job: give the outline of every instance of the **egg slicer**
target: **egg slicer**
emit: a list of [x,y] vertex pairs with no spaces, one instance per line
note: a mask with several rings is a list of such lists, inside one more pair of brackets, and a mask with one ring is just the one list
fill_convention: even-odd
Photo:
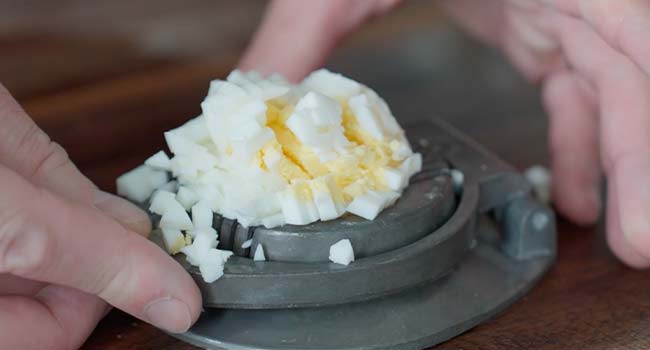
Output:
[[[236,254],[226,263],[223,277],[210,284],[204,282],[197,268],[189,265],[182,254],[175,257],[191,274],[202,291],[205,310],[196,324],[187,333],[172,335],[201,348],[237,350],[270,349],[368,350],[375,349],[423,349],[454,337],[495,316],[528,292],[551,265],[556,255],[555,221],[553,211],[531,196],[531,187],[520,174],[475,142],[443,122],[436,121],[407,126],[406,133],[415,150],[423,155],[423,170],[412,178],[409,186],[398,201],[371,222],[349,214],[336,220],[301,226],[287,225],[270,229],[259,227],[244,228],[235,221],[215,216],[214,226],[219,232],[219,248],[231,250]],[[328,261],[329,247],[342,239],[350,239],[357,259],[348,266],[334,264]],[[263,246],[268,261],[255,262],[252,258],[259,243]],[[151,238],[161,245],[160,233],[155,230]],[[252,238],[252,249],[242,248],[242,244]],[[454,174],[463,174],[464,179],[461,184]]]

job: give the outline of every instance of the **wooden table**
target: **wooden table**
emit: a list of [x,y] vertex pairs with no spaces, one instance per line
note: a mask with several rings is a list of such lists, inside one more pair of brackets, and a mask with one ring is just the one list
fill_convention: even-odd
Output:
[[[234,65],[260,15],[263,3],[251,1],[232,2],[151,0],[134,5],[127,1],[103,2],[101,6],[80,1],[43,2],[28,1],[0,4],[0,81],[9,88],[41,127],[68,150],[73,161],[102,188],[114,190],[114,178],[163,146],[162,132],[197,114],[210,79],[224,76]],[[372,24],[348,41],[329,62],[330,67],[364,81],[386,97],[401,122],[438,117],[443,117],[520,168],[546,162],[545,121],[535,88],[522,81],[497,53],[479,46],[452,28],[434,9],[431,1],[413,1],[402,10]],[[559,225],[559,257],[555,266],[529,295],[498,317],[436,348],[441,349],[650,349],[650,274],[625,268],[609,252],[603,238],[602,224],[595,228],[580,228],[561,221]],[[86,350],[133,349],[179,350],[192,348],[118,311],[113,311],[100,325],[84,346]]]

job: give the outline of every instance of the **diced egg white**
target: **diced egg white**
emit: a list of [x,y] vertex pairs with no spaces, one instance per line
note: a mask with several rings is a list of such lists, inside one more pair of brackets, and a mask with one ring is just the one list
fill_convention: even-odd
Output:
[[261,220],[261,224],[265,227],[267,228],[271,228],[284,225],[286,222],[285,218],[282,212],[279,213],[265,217]]
[[174,198],[172,202],[171,199],[162,210],[162,216],[159,223],[159,227],[163,229],[188,230],[192,230],[194,228],[191,220],[188,214],[182,206]]
[[165,137],[167,144],[172,153],[176,155],[190,155],[198,153],[202,153],[207,152],[206,148],[200,145],[180,134],[171,132],[166,132]]
[[216,248],[218,244],[216,231],[212,229],[201,229],[199,230],[189,231],[193,236],[192,244],[184,247],[179,250],[186,255],[186,258],[189,263],[195,266],[199,266],[201,262],[205,260],[205,256],[210,249]]
[[314,202],[306,198],[302,198],[301,195],[295,187],[290,187],[278,193],[278,197],[285,220],[286,223],[296,225],[305,225],[318,220],[319,218],[319,214]]
[[355,198],[348,206],[347,211],[364,218],[368,220],[372,220],[384,209],[392,204],[399,197],[399,193],[395,192],[386,192],[368,191],[368,192]]
[[452,181],[452,184],[454,188],[455,192],[459,193],[462,189],[464,184],[464,173],[461,171],[456,169],[452,169],[450,173]]
[[232,252],[211,248],[203,254],[202,260],[198,262],[199,269],[203,278],[206,283],[211,283],[223,276],[224,272],[224,266],[227,261],[233,254]]
[[355,260],[353,248],[349,239],[343,239],[334,244],[330,247],[329,260],[337,264],[348,265]]
[[207,202],[201,201],[196,204],[191,208],[192,218],[192,222],[195,229],[212,228],[213,224],[213,212]]
[[252,245],[253,240],[251,239],[245,241],[241,244],[241,248],[243,249],[247,249],[251,247]]
[[169,131],[170,133],[175,134],[182,137],[195,143],[199,143],[206,140],[210,137],[206,124],[205,119],[202,115],[197,117],[190,120],[184,124],[177,128]]
[[199,270],[203,279],[207,283],[211,283],[222,277],[224,273],[224,265],[222,261],[221,255],[216,248],[207,252],[205,257],[203,261],[199,262]]
[[382,141],[384,138],[384,131],[379,117],[375,111],[374,112],[371,105],[366,95],[362,94],[350,98],[348,102],[361,128],[375,138]]
[[163,242],[169,254],[175,254],[179,252],[185,245],[185,237],[180,230],[166,229],[162,229]]
[[211,246],[216,247],[218,240],[218,232],[214,228],[210,227],[204,227],[202,228],[196,228],[191,230],[187,230],[188,235],[192,238],[192,242],[196,241],[197,237],[202,237],[199,241],[199,245],[203,244],[203,241],[209,241]]
[[310,74],[302,83],[306,88],[313,91],[317,91],[332,98],[339,99],[346,99],[360,92],[363,86],[359,83],[340,74],[330,72],[324,69],[321,69]]
[[159,215],[163,215],[167,210],[180,204],[176,200],[176,196],[174,193],[164,190],[158,190],[152,195],[149,210],[154,213]]
[[388,188],[393,191],[399,191],[403,189],[407,184],[408,178],[408,174],[405,174],[397,169],[389,168],[384,168],[384,177]]
[[164,185],[168,180],[167,173],[164,171],[157,170],[146,165],[142,165],[118,177],[116,181],[117,191],[118,194],[136,202],[143,202],[147,200],[156,189]]
[[160,187],[159,186],[158,190],[162,190],[170,192],[176,193],[178,189],[178,181],[174,180],[166,183]]
[[170,169],[170,160],[168,156],[166,155],[164,151],[160,151],[153,155],[145,161],[145,165],[147,165],[153,168],[160,170],[169,171]]
[[258,244],[255,250],[253,260],[256,261],[266,261],[266,258],[264,250],[262,245],[260,244]]
[[[410,177],[422,169],[422,155],[413,152],[402,130],[384,100],[368,87],[344,76],[322,69],[311,73],[301,84],[293,85],[278,75],[264,77],[254,72],[233,71],[226,79],[211,82],[208,94],[201,104],[202,114],[164,135],[173,157],[169,158],[162,150],[146,160],[146,164],[118,178],[118,193],[134,201],[143,202],[151,197],[150,210],[162,216],[159,225],[167,233],[164,239],[174,251],[180,249],[193,265],[199,266],[206,280],[216,280],[224,272],[218,258],[224,254],[216,252],[217,232],[211,229],[213,212],[234,220],[245,227],[261,225],[270,228],[287,224],[304,225],[320,220],[334,220],[347,212],[371,220],[396,201],[408,184]],[[266,260],[262,245],[257,245],[254,254],[256,260]],[[168,184],[168,173],[172,174],[175,182]],[[182,240],[185,247],[177,248]],[[341,256],[335,248],[334,256]]]
[[340,217],[345,211],[345,209],[340,198],[341,195],[334,192],[337,191],[334,181],[331,177],[325,177],[309,181],[309,185],[313,198],[313,202],[318,212],[320,220],[325,221],[334,219]]
[[201,199],[199,197],[193,190],[186,186],[180,186],[176,195],[176,199],[188,212],[192,207],[196,203]]
[[550,203],[551,200],[552,182],[551,172],[543,166],[539,165],[535,165],[525,170],[524,175],[527,180],[532,186],[535,194],[538,199],[545,203]]

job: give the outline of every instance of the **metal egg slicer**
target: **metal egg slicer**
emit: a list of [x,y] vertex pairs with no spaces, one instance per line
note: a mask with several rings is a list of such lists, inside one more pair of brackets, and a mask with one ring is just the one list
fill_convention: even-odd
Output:
[[[423,170],[412,178],[409,186],[398,201],[371,222],[349,214],[336,220],[301,226],[287,225],[270,229],[259,227],[244,228],[235,221],[215,215],[214,226],[219,232],[219,249],[232,250],[235,255],[226,263],[223,277],[210,284],[204,282],[197,268],[189,265],[181,253],[175,257],[192,275],[202,292],[205,311],[189,332],[172,335],[201,348],[238,350],[267,349],[317,349],[321,350],[422,349],[440,343],[464,332],[498,314],[529,291],[551,265],[556,255],[555,222],[553,211],[531,196],[531,187],[521,175],[475,142],[441,121],[407,126],[406,132],[416,151],[423,154]],[[348,266],[329,263],[329,247],[342,239],[350,239],[357,260]],[[259,243],[263,246],[268,261],[255,262],[252,258]],[[452,179],[452,173],[458,171],[464,175],[462,184]],[[159,231],[153,231],[152,240],[162,245]],[[241,248],[244,242],[252,239],[252,249]]]

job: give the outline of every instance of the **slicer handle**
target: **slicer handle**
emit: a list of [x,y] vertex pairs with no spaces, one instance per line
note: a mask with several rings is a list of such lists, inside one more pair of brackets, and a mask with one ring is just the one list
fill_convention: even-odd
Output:
[[556,231],[555,216],[552,210],[547,206],[529,195],[514,199],[507,204],[501,213],[500,223],[503,230],[502,248],[506,254],[512,258],[519,260],[526,260],[539,257],[555,255],[556,249]]

